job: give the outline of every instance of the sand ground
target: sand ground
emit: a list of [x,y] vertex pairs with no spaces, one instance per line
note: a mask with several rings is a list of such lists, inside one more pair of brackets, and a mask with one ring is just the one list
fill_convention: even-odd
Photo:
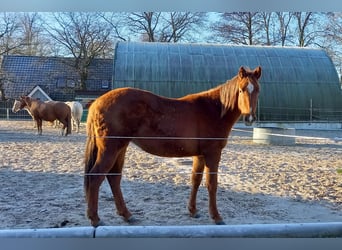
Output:
[[[331,140],[336,137],[342,138],[342,130],[328,131],[296,130],[297,135],[328,138],[321,140],[297,138],[295,145],[287,146],[264,145],[253,143],[251,129],[246,132],[232,131],[227,148],[223,150],[219,173],[218,206],[220,212],[227,224],[280,223],[342,221],[342,174],[337,173],[342,167],[342,142]],[[0,120],[0,229],[15,228],[40,228],[90,226],[89,222],[85,215],[85,204],[83,188],[83,167],[85,140],[85,124],[82,124],[80,133],[64,137],[58,135],[59,131],[44,122],[42,136],[37,136],[32,121],[10,121]],[[188,216],[187,205],[190,189],[191,158],[162,158],[145,153],[134,145],[130,145],[126,157],[122,187],[127,206],[138,220],[137,225],[195,225],[212,224],[208,212],[208,197],[204,182],[200,189],[198,197],[198,207],[202,217],[195,219]],[[116,213],[111,193],[108,185],[105,181],[100,190],[99,209],[100,217],[109,225],[127,225]]]

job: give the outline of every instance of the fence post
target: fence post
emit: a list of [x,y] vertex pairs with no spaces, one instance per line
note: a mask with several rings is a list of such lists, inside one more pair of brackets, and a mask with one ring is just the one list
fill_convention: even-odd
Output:
[[310,102],[310,123],[312,123],[313,115],[313,102],[311,97]]
[[260,103],[258,100],[257,105],[257,121],[260,122]]
[[6,108],[6,117],[8,121],[9,119],[9,108]]

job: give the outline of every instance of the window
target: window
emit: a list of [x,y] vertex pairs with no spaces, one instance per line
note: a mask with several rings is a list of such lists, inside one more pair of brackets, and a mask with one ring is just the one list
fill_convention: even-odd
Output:
[[104,89],[108,89],[109,87],[109,81],[107,80],[102,80],[101,84],[101,88]]
[[75,88],[76,86],[76,84],[74,80],[72,79],[67,79],[63,77],[59,77],[61,78],[57,78],[56,83],[56,87],[59,88]]
[[70,88],[75,88],[76,85],[74,80],[70,79],[68,79],[67,82],[66,86]]
[[56,85],[57,88],[61,88],[66,87],[66,79],[61,77],[62,78],[57,78]]

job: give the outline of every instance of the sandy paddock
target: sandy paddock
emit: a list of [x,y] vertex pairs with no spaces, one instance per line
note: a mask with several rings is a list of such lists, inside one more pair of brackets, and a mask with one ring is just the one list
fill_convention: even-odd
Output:
[[[342,143],[329,140],[296,139],[296,144],[292,146],[271,146],[252,143],[252,134],[233,130],[228,145],[223,151],[219,173],[218,207],[227,224],[278,223],[342,221],[342,174],[338,174],[337,170],[342,168]],[[11,228],[40,228],[90,226],[85,216],[85,205],[83,187],[83,161],[85,141],[85,124],[82,124],[80,133],[65,137],[58,136],[58,130],[45,123],[42,136],[37,136],[32,121],[1,121],[0,122],[0,229]],[[150,155],[131,145],[127,153],[122,188],[128,207],[138,220],[137,225],[195,225],[212,223],[208,215],[208,200],[205,185],[201,186],[198,197],[198,207],[202,217],[195,219],[188,216],[187,205],[190,189],[191,158],[163,158]],[[127,225],[116,213],[108,184],[104,182],[101,188],[99,204],[99,216],[109,225]],[[342,130],[334,131],[297,131],[296,135],[315,136],[329,138],[342,137]]]

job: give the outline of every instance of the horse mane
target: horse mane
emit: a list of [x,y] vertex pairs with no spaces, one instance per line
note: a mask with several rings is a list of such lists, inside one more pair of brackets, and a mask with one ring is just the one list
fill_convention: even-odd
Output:
[[21,100],[23,100],[24,101],[26,105],[24,106],[30,107],[32,103],[32,98],[28,96],[21,96]]
[[220,99],[222,107],[221,110],[221,119],[227,112],[227,111],[231,109],[232,110],[234,109],[237,102],[238,85],[236,79],[237,81],[237,76],[228,81],[227,79],[226,83],[223,84],[219,86],[220,90]]

